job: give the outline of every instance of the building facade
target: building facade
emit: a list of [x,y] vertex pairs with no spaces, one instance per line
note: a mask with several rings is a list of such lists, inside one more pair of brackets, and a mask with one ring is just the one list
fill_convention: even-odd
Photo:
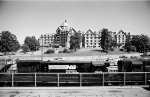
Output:
[[125,43],[130,41],[132,38],[132,34],[131,36],[129,31],[129,33],[127,33],[121,30],[116,34],[116,39],[117,37],[116,41],[117,39],[118,48],[122,48],[125,44]]
[[[89,29],[89,30],[85,32],[86,33],[80,31],[80,29],[78,32],[73,28],[69,26],[67,21],[65,20],[57,29],[55,34],[45,34],[40,36],[39,41],[40,45],[47,46],[53,46],[51,45],[56,44],[63,47],[70,48],[70,37],[73,35],[75,35],[75,33],[79,33],[81,37],[80,37],[81,39],[80,48],[101,48],[101,30],[97,31],[94,31],[94,32]],[[120,48],[124,46],[126,42],[128,42],[132,37],[133,36],[129,34],[131,33],[127,33],[121,30],[118,33],[114,32],[111,31],[110,34],[111,34],[111,38],[117,42],[118,48]]]
[[121,30],[117,33],[116,37],[117,35],[117,44],[125,45],[126,41],[126,33]]
[[100,34],[101,36],[100,32],[95,32],[97,31],[93,32],[89,29],[84,35],[83,33],[83,40],[82,38],[83,42],[84,46],[83,44],[84,48],[96,48],[101,47],[100,44]]
[[56,31],[55,38],[55,42],[54,43],[58,44],[63,47],[70,48],[70,38],[73,34],[74,36],[74,32],[75,34],[76,32],[73,28],[69,26],[66,20],[64,21],[66,22],[61,23],[63,24],[59,26]]
[[45,34],[41,35],[39,39],[38,40],[40,44],[40,46],[49,47],[51,47],[53,45],[54,41],[54,35],[56,34],[52,33],[52,35],[50,32],[49,34]]

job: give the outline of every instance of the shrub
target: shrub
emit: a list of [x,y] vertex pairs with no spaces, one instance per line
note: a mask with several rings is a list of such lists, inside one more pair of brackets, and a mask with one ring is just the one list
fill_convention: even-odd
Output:
[[131,46],[131,50],[132,52],[136,52],[136,47],[135,46]]
[[120,48],[120,51],[126,51],[122,48]]
[[71,52],[70,49],[66,49],[66,47],[63,51],[63,53],[70,53]]
[[52,49],[50,49],[45,52],[43,53],[45,54],[49,54],[54,53],[56,52]]
[[63,53],[63,51],[59,51],[58,53]]

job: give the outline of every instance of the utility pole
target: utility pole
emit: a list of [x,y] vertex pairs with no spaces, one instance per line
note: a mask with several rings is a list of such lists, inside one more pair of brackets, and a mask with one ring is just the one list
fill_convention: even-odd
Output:
[[41,61],[43,61],[43,39],[42,37],[42,42],[41,53]]

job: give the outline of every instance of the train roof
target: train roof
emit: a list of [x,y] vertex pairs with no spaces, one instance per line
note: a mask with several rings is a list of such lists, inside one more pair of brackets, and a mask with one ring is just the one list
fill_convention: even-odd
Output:
[[66,60],[52,61],[48,60],[48,61],[34,60],[19,60],[16,62],[33,62],[46,63],[93,63],[90,61],[74,61],[76,60],[72,61],[68,61],[68,59],[66,62]]
[[144,63],[142,61],[134,60],[130,62],[135,65],[140,65]]
[[95,66],[101,66],[106,65],[104,64],[108,62],[104,61],[92,61],[92,64]]

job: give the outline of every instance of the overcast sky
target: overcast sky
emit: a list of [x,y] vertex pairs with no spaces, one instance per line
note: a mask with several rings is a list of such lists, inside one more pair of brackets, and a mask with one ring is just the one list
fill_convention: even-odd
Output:
[[93,31],[98,31],[102,29],[103,28],[107,28],[111,31],[113,31],[117,32],[122,29],[123,31],[127,32],[131,32],[131,34],[144,34],[149,36],[150,38],[150,1],[139,1],[141,0],[126,1],[120,0],[122,1],[109,0],[105,1],[101,0],[100,1],[96,0],[92,1],[88,0],[59,0],[53,1],[55,0],[51,0],[39,1],[41,0],[16,1],[10,0],[12,1],[0,1],[0,31],[9,31],[17,36],[18,40],[22,45],[26,36],[34,36],[37,38],[39,38],[41,34],[52,33],[56,33],[56,29],[66,20],[67,20],[68,24],[76,30],[80,30],[86,32],[89,28]]

